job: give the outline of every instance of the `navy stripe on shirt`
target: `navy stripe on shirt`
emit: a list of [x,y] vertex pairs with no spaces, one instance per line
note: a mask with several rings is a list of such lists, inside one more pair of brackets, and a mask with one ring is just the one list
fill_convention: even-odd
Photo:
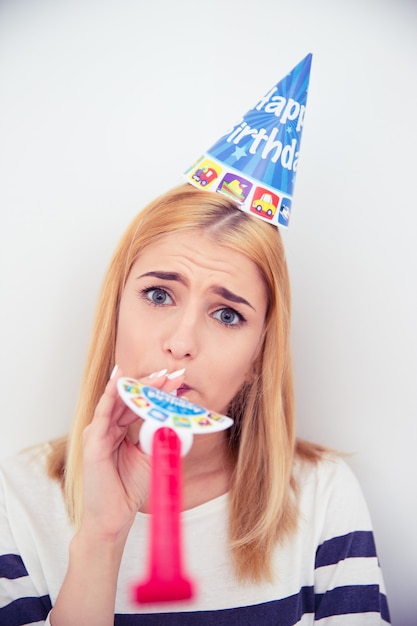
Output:
[[[314,587],[303,587],[298,594],[282,599],[260,604],[221,610],[174,613],[140,614],[140,623],[144,626],[199,626],[263,626],[293,626],[298,623],[305,614],[314,614],[316,620],[335,615],[376,613],[380,615],[389,624],[390,618],[386,597],[380,593],[378,585],[353,585],[334,589],[323,594],[314,594]],[[135,626],[138,615],[117,614],[115,618],[114,626]]]
[[[366,613],[371,612],[379,613],[388,624],[390,620],[386,597],[380,593],[378,585],[353,585],[336,588],[323,594],[314,594],[314,587],[303,587],[298,594],[282,599],[255,605],[221,610],[173,613],[135,614],[116,614],[114,622],[115,626],[135,626],[139,617],[142,626],[157,626],[163,621],[165,626],[251,626],[255,623],[259,626],[293,626],[299,622],[304,614],[314,613],[317,619],[335,615]],[[325,541],[318,549],[316,556],[316,568],[336,563],[348,557],[376,557],[376,551],[372,532],[359,531]],[[52,607],[50,599],[48,595],[41,597],[21,597],[0,609],[0,623],[9,626],[19,626],[45,620]],[[27,576],[27,571],[19,555],[8,554],[0,556],[0,574],[3,578],[14,579]]]
[[379,585],[354,585],[340,587],[327,591],[323,594],[316,594],[316,609],[315,616],[316,620],[335,615],[354,614],[363,614],[373,612],[381,615],[383,619],[389,622],[390,618],[386,597],[380,593]]
[[[140,614],[140,626],[158,626],[162,623],[166,626],[255,626],[293,626],[298,623],[304,614],[314,612],[314,587],[303,587],[298,594],[280,600],[254,605],[222,610],[187,612],[178,613]],[[116,614],[114,624],[116,626],[135,626],[138,622],[138,615]]]
[[315,568],[335,564],[347,558],[364,557],[376,557],[376,548],[374,538],[372,531],[356,531],[342,536],[332,538],[326,541],[318,547],[316,554]]
[[50,597],[48,595],[40,597],[25,597],[17,599],[0,609],[0,624],[10,626],[21,626],[32,623],[46,620],[48,614],[52,607]]
[[[255,605],[214,611],[204,611],[177,613],[140,614],[140,623],[144,626],[201,626],[265,626],[293,626],[298,623],[305,614],[314,614],[316,620],[333,615],[358,614],[373,612],[380,614],[388,624],[390,620],[386,598],[379,591],[378,585],[363,586],[359,585],[339,588],[323,594],[314,594],[314,587],[303,587],[298,594],[283,599]],[[138,616],[117,614],[115,618],[114,626],[135,626]]]
[[0,556],[0,578],[15,579],[23,577],[28,575],[28,573],[20,555],[14,554],[5,554]]
[[[293,626],[299,622],[304,614],[315,614],[316,619],[337,615],[374,612],[381,615],[388,624],[390,620],[386,599],[379,591],[378,585],[358,586],[340,587],[322,594],[314,594],[314,587],[303,587],[298,594],[279,600],[260,604],[221,610],[172,613],[134,614],[115,614],[114,626],[136,626],[139,619],[141,626],[177,626],[254,626]],[[0,609],[0,623],[9,626],[19,626],[45,620],[52,607],[49,595],[38,598],[27,597],[19,599]]]

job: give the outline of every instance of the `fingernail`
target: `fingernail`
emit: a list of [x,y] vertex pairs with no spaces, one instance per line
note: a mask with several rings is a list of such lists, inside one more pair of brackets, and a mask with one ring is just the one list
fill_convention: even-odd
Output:
[[166,375],[167,379],[172,380],[181,376],[185,373],[185,368],[183,368]]
[[113,379],[116,374],[118,369],[118,365],[116,364],[113,369],[110,375],[110,380]]
[[154,379],[159,378],[166,375],[168,370],[166,368],[156,372],[155,372],[151,374],[148,376],[150,379]]

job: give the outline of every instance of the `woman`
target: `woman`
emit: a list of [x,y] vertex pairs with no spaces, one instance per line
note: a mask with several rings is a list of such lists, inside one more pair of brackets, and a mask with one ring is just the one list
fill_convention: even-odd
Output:
[[[50,623],[54,626],[125,624],[316,624],[382,624],[390,622],[367,509],[356,481],[345,463],[316,446],[295,440],[293,388],[290,349],[290,291],[283,247],[278,229],[236,209],[231,200],[184,185],[155,200],[136,217],[119,244],[104,282],[73,428],[68,441],[54,442],[40,456],[20,459],[3,467],[1,562],[6,582],[1,592],[0,624]],[[129,587],[146,569],[149,460],[137,443],[141,421],[119,399],[115,385],[121,375],[131,376],[234,418],[231,430],[196,438],[183,463],[183,517],[186,564],[197,584],[197,597],[190,602],[164,605],[134,606],[129,599]]]

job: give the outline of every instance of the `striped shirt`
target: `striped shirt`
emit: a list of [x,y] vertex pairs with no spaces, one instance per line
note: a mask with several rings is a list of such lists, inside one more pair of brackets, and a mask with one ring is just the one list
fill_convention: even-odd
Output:
[[[241,583],[235,578],[228,555],[227,542],[228,515],[226,494],[182,514],[186,570],[195,581],[196,595],[191,601],[159,605],[135,605],[130,598],[130,587],[145,577],[147,566],[148,515],[138,513],[126,544],[119,575],[114,622],[116,626],[201,626],[208,625],[223,626],[304,626],[316,624],[320,626],[377,626],[391,623],[367,506],[356,479],[345,462],[337,458],[327,458],[317,464],[298,463],[295,472],[299,487],[300,520],[297,532],[288,540],[275,548],[273,555],[275,579],[261,584]],[[59,484],[47,478],[44,469],[46,447],[41,455],[25,453],[0,465],[0,626],[20,626],[26,624],[49,624],[48,616],[61,587],[68,564],[68,548],[73,532],[66,513]]]

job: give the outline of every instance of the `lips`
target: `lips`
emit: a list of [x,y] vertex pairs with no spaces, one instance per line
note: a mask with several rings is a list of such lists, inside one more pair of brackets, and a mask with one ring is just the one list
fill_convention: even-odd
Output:
[[176,390],[177,392],[177,396],[181,397],[182,396],[186,395],[188,393],[192,390],[192,388],[185,384],[183,384]]

